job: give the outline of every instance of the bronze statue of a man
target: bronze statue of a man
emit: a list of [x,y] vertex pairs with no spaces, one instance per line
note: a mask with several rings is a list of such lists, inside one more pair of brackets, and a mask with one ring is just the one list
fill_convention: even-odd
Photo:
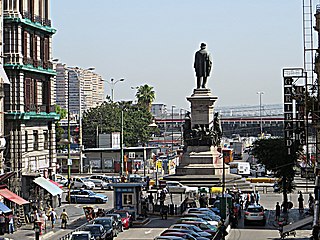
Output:
[[206,49],[206,45],[205,43],[201,43],[200,48],[195,54],[195,58],[194,65],[195,70],[197,79],[197,89],[202,88],[206,88],[207,79],[210,75],[212,64],[212,60],[211,55]]

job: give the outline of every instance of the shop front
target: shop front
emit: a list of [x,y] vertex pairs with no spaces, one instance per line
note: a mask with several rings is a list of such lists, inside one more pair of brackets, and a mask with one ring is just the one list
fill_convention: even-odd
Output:
[[34,179],[33,182],[40,187],[39,192],[43,192],[44,193],[40,194],[44,196],[43,200],[42,205],[41,207],[44,209],[49,206],[54,208],[58,206],[59,204],[59,197],[62,198],[62,196],[63,190],[49,179],[47,179],[43,177],[38,177]]

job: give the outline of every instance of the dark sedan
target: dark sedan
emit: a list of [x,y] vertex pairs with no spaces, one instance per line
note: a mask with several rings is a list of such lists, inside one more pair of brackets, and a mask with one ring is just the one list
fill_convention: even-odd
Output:
[[166,230],[164,230],[161,234],[162,236],[166,234],[167,233],[178,232],[183,233],[187,233],[191,235],[197,239],[198,240],[209,240],[209,238],[203,237],[199,235],[199,234],[192,230],[184,229],[180,229],[170,228]]
[[107,232],[104,227],[100,224],[89,224],[84,227],[84,231],[90,231],[91,235],[94,236],[95,240],[106,240],[107,238]]
[[106,239],[112,239],[117,236],[117,230],[115,228],[115,223],[112,217],[97,217],[99,218],[95,218],[92,223],[95,224],[101,224],[105,229],[107,233],[106,234]]
[[205,237],[210,239],[214,239],[213,238],[212,234],[209,233],[204,231],[198,227],[194,225],[188,224],[174,224],[170,226],[169,229],[185,229],[192,230],[199,234],[200,236]]

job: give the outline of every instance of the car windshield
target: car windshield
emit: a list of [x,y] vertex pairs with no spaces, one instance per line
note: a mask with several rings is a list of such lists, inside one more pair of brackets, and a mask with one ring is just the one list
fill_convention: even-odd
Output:
[[92,191],[85,191],[89,194],[87,195],[95,195],[97,194]]
[[71,240],[89,240],[89,238],[88,234],[83,234],[79,233],[81,234],[73,234]]
[[93,226],[89,227],[85,230],[89,231],[94,235],[100,235],[100,227],[98,226]]
[[118,215],[119,213],[122,218],[126,218],[127,216],[126,212],[118,212],[117,211]]
[[103,225],[105,227],[111,227],[111,220],[109,219],[98,219],[94,220],[94,223]]
[[258,207],[254,208],[248,208],[247,210],[248,212],[257,213],[262,212],[262,209]]
[[190,228],[188,228],[196,232],[202,232],[202,231],[199,227],[192,225],[190,225]]

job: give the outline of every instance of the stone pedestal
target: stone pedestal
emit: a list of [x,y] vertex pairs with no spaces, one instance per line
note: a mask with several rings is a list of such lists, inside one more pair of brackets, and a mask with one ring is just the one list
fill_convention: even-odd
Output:
[[192,128],[197,125],[206,125],[209,127],[211,127],[213,123],[214,115],[214,105],[215,101],[219,98],[217,96],[213,96],[210,89],[194,89],[194,91],[191,97],[187,97],[187,99],[191,104],[191,126]]
[[[222,186],[223,164],[223,158],[221,153],[217,151],[217,146],[211,145],[214,144],[200,139],[194,139],[198,137],[191,133],[190,135],[190,130],[195,129],[203,129],[207,130],[212,128],[214,124],[214,105],[218,98],[219,97],[213,96],[210,89],[194,89],[193,94],[186,99],[191,103],[191,118],[189,121],[190,127],[187,123],[187,119],[185,126],[189,133],[184,132],[186,139],[190,139],[192,141],[184,141],[188,142],[187,147],[181,158],[180,164],[176,169],[176,174],[163,177],[165,180],[180,181],[180,182],[189,186],[205,187]],[[226,181],[232,183],[227,183],[225,187],[232,187],[232,185],[236,183],[241,190],[250,189],[250,185],[243,180],[238,175],[230,174],[229,166],[225,164],[225,171]]]
[[[222,158],[221,154],[217,151],[217,147],[213,146],[199,146],[187,146],[187,151],[183,155],[181,161],[180,166],[177,167],[176,172],[177,175],[222,175]],[[194,89],[193,94],[186,99],[191,103],[191,127],[204,126],[208,129],[212,127],[214,118],[214,104],[218,97],[212,95],[210,89]]]

